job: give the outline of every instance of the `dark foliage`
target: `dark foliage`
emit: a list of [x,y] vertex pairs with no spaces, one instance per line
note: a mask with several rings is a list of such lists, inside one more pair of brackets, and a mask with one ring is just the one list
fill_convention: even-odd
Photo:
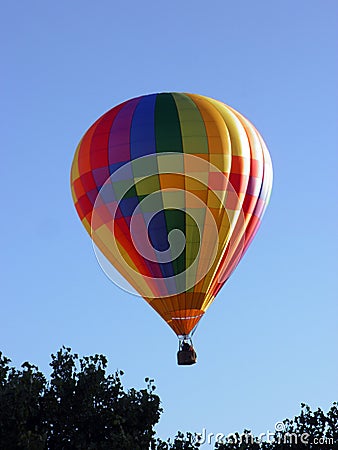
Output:
[[301,405],[301,410],[300,415],[295,417],[293,420],[285,419],[280,425],[281,430],[275,432],[273,436],[269,437],[268,442],[258,442],[257,438],[253,437],[249,430],[245,430],[242,435],[236,434],[236,438],[231,442],[226,442],[215,446],[216,450],[285,450],[289,449],[302,450],[316,449],[319,450],[338,450],[338,412],[337,403],[334,402],[328,413],[324,413],[320,408],[312,412],[308,406],[304,404]]
[[[155,437],[154,427],[159,420],[162,411],[159,397],[154,393],[155,387],[151,379],[145,378],[146,387],[138,391],[134,389],[125,390],[121,382],[122,371],[107,375],[107,359],[103,354],[80,358],[77,354],[71,353],[71,349],[63,347],[53,356],[50,364],[52,371],[49,382],[36,366],[25,361],[20,370],[10,367],[10,360],[0,353],[0,450],[30,449],[35,450],[73,450],[77,449],[86,450],[196,450],[201,447],[196,434],[179,432],[173,440],[163,441]],[[236,433],[229,437],[224,436],[220,442],[213,442],[215,450],[307,450],[311,449],[338,450],[338,405],[334,402],[331,408],[326,414],[320,409],[313,411],[306,405],[302,403],[300,415],[291,420],[285,419],[280,430],[270,437],[268,442],[260,441],[251,435],[250,430],[244,430],[243,434]]]
[[68,348],[62,348],[56,355],[52,355],[51,367],[52,371],[50,383],[36,367],[26,362],[22,366],[22,371],[9,367],[10,360],[0,353],[0,449],[80,449],[143,450],[149,448],[154,436],[154,426],[159,420],[161,411],[159,398],[154,392],[153,380],[146,379],[147,387],[139,391],[131,389],[126,392],[123,388],[121,381],[122,371],[111,375],[106,374],[107,359],[102,355],[98,355],[80,358]]

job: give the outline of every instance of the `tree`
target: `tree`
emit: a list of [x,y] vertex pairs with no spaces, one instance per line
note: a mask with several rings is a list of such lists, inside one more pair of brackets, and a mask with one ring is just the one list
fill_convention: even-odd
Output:
[[82,449],[141,450],[148,449],[154,440],[154,425],[158,422],[161,412],[159,397],[154,394],[155,387],[152,380],[146,378],[146,388],[139,391],[132,389],[125,391],[121,382],[122,370],[110,376],[106,374],[107,361],[103,354],[80,358],[76,354],[72,354],[70,348],[63,347],[56,355],[52,355],[51,367],[53,372],[49,383],[38,368],[26,362],[22,366],[22,371],[9,367],[10,360],[0,353],[0,448],[8,450],[13,449]]
[[336,401],[326,414],[319,408],[312,412],[310,408],[302,402],[300,415],[295,417],[293,420],[286,419],[282,422],[278,422],[275,432],[270,437],[265,436],[261,441],[254,437],[249,430],[244,430],[243,434],[235,433],[232,439],[227,442],[216,444],[215,449],[220,450],[284,450],[289,449],[306,450],[313,449],[338,450],[338,405]]
[[[276,431],[269,435],[258,437],[253,436],[250,430],[244,430],[241,435],[237,432],[227,436],[218,436],[219,442],[215,442],[214,450],[309,450],[313,449],[320,450],[338,450],[338,403],[334,401],[330,409],[326,414],[320,407],[313,412],[305,403],[301,404],[301,410],[300,415],[291,420],[287,419],[276,424]],[[201,442],[197,435],[179,433],[172,444],[169,439],[167,446],[157,447],[162,450],[198,450]]]
[[[26,450],[66,450],[70,449],[91,450],[199,450],[200,440],[196,434],[179,432],[173,440],[163,441],[155,436],[154,426],[158,423],[162,410],[159,397],[154,393],[155,387],[151,379],[145,378],[146,385],[144,389],[138,390],[132,389],[124,390],[121,380],[123,371],[118,371],[113,374],[106,374],[107,362],[106,357],[98,354],[81,358],[69,348],[63,347],[53,356],[50,364],[52,371],[49,382],[36,366],[25,361],[20,370],[10,367],[10,360],[0,352],[0,450]],[[300,415],[291,420],[285,419],[276,432],[268,437],[265,442],[254,437],[249,430],[226,437],[215,443],[214,450],[278,450],[295,449],[304,450],[313,449],[338,450],[338,404],[334,403],[326,414],[320,408],[312,412],[307,405],[302,404]]]

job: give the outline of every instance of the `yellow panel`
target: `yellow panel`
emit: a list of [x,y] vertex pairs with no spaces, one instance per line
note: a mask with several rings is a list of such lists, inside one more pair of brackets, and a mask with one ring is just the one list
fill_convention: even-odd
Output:
[[185,208],[185,191],[183,190],[173,190],[167,189],[169,190],[163,190],[161,191],[163,202],[163,207],[166,208],[172,208],[174,204],[176,208],[182,210]]
[[79,169],[78,164],[78,158],[79,150],[82,142],[82,138],[76,149],[71,169],[71,180],[74,181],[78,178],[80,177]]
[[222,203],[223,198],[225,197],[225,192],[223,191],[214,191],[208,190],[208,197],[207,204],[208,208],[212,208],[223,209],[224,207]]
[[226,124],[222,116],[219,112],[207,98],[194,94],[186,94],[195,102],[202,116],[207,133],[209,154],[222,154],[226,155],[232,153],[231,148],[232,144],[231,144],[229,132]]
[[182,153],[178,153],[174,155],[172,154],[163,154],[159,153],[157,156],[157,161],[159,173],[163,174],[172,172],[173,173],[179,173],[183,174],[184,172],[184,156]]
[[246,133],[244,128],[242,124],[236,115],[224,104],[216,100],[212,99],[207,99],[217,110],[222,116],[230,135],[231,145],[231,151],[232,155],[244,156],[250,158],[250,150]]
[[255,128],[245,117],[235,110],[229,106],[228,107],[239,119],[245,128],[248,136],[251,150],[251,157],[252,159],[256,159],[260,161],[262,160],[262,149],[258,134],[258,132]]
[[87,219],[86,218],[85,216],[82,220],[82,222],[85,228],[89,235],[91,235],[91,225]]
[[[208,135],[209,157],[210,163],[217,167],[223,173],[230,174],[232,155],[232,143],[230,139],[230,134],[228,130],[227,124],[219,110],[207,99],[196,95],[192,95],[193,100],[197,103],[204,120]],[[225,197],[226,185],[223,191],[219,191],[215,194],[212,190],[208,190],[207,204],[220,231],[219,236],[219,249],[216,257],[214,261],[210,261],[206,258],[201,257],[197,278],[203,271],[203,267],[212,263],[212,267],[205,279],[194,287],[195,292],[201,291],[206,293],[211,283],[221,255],[227,242],[230,228],[225,209],[221,202]],[[202,240],[202,250],[213,245],[210,227],[206,224],[204,230]],[[199,303],[203,302],[203,298]],[[212,167],[210,169],[214,171]]]
[[208,173],[206,173],[203,178],[205,178],[205,183],[203,183],[199,181],[195,178],[191,178],[190,176],[185,178],[185,186],[186,190],[190,191],[191,190],[207,190],[208,183],[207,176],[208,178]]
[[209,159],[211,164],[215,166],[223,173],[229,173],[231,166],[231,155],[215,154],[210,154],[210,158]]
[[74,185],[72,182],[71,187],[71,192],[74,205],[77,201],[78,200],[75,192]]

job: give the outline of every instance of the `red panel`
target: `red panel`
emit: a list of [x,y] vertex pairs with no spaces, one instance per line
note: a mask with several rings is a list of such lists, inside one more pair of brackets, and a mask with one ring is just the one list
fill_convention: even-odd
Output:
[[82,184],[86,192],[90,191],[96,188],[97,188],[97,186],[93,177],[92,172],[87,172],[82,174],[81,173],[81,178]]
[[73,183],[74,192],[77,199],[84,195],[85,193],[85,191],[82,183],[81,178],[77,178]]
[[92,211],[93,207],[92,203],[91,202],[88,198],[87,195],[84,195],[78,199],[78,203],[83,213],[83,216],[85,216],[90,212]]
[[263,164],[262,162],[255,159],[251,159],[250,172],[250,176],[261,178],[262,178],[263,172]]
[[245,176],[241,174],[233,173],[231,172],[229,179],[230,182],[232,186],[238,194],[241,193],[245,192],[246,190],[248,180],[248,176]]
[[258,230],[260,223],[261,222],[259,218],[255,216],[252,216],[246,231],[246,236],[243,254],[246,251],[253,239],[255,235]]
[[255,208],[257,201],[257,197],[246,194],[245,197],[242,207],[242,209],[245,215],[250,214],[252,214]]
[[78,154],[78,165],[79,173],[80,175],[91,170],[90,151],[91,139],[95,131],[98,121],[91,126],[84,136],[80,145],[80,148]]
[[208,178],[208,185],[209,189],[213,190],[224,191],[226,188],[228,181],[227,177],[222,173],[216,172],[210,172]]
[[129,255],[141,274],[151,277],[152,275],[145,263],[143,258],[139,254],[135,248],[131,240],[129,227],[127,225],[124,218],[114,220],[114,235],[117,240],[128,253]]
[[90,162],[92,169],[108,166],[109,165],[108,158],[109,151],[108,151],[110,132],[113,123],[116,117],[120,111],[129,101],[127,101],[113,108],[100,118],[94,133],[92,134],[90,144],[88,150],[90,153]]
[[231,162],[231,173],[242,174],[243,172],[244,162],[244,158],[241,156],[232,155]]
[[239,200],[237,194],[234,192],[228,192],[227,195],[225,203],[225,208],[232,210],[236,210],[238,207]]
[[90,160],[91,162],[91,166],[92,170],[108,166],[108,154],[107,149],[103,149],[91,154]]
[[77,212],[81,220],[82,221],[85,216],[85,214],[84,214],[80,204],[76,200],[75,207]]

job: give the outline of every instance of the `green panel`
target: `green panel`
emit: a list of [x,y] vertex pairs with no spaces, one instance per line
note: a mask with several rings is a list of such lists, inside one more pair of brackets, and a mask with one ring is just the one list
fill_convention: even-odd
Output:
[[126,193],[123,198],[130,198],[137,197],[137,193],[135,187],[136,186],[132,186]]
[[196,283],[196,279],[198,264],[194,266],[190,267],[199,255],[198,255],[200,248],[201,244],[200,240],[203,233],[205,218],[205,208],[193,209],[188,208],[186,216],[186,268],[191,267],[186,274],[186,282],[187,286],[192,286],[189,292],[193,292]]
[[[156,149],[156,153],[173,152],[183,153],[183,149],[181,135],[181,130],[177,111],[176,104],[172,95],[168,93],[157,94],[155,108],[155,127]],[[168,235],[172,229],[180,229],[185,235],[185,213],[178,209],[166,209],[164,210],[167,232]],[[174,274],[179,274],[185,270],[185,248],[180,256],[172,262]],[[177,291],[185,290],[185,286],[181,287],[176,284],[186,283],[182,278],[179,280],[175,280]],[[181,207],[181,205],[177,205],[177,208]]]
[[208,154],[208,140],[204,122],[202,117],[198,108],[191,98],[183,94],[175,93],[173,95],[177,108],[180,123],[182,140],[183,142],[183,149],[184,153],[195,154]]
[[155,109],[155,125],[156,147],[156,152],[183,152],[180,124],[175,101],[172,95],[167,93],[157,94]]
[[191,216],[187,214],[186,217],[186,263],[187,261],[186,267],[188,268],[194,261],[198,254],[199,249],[200,245],[200,234],[198,226],[194,220]]

